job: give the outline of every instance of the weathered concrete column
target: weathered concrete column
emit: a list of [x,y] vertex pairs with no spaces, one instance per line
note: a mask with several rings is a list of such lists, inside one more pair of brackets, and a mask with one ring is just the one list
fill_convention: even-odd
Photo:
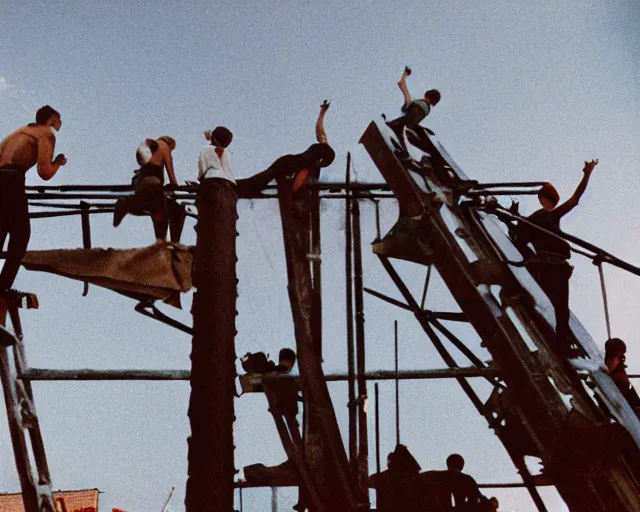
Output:
[[187,512],[233,512],[234,447],[233,443],[235,358],[235,328],[237,288],[236,267],[236,246],[237,196],[234,184],[220,178],[203,181],[200,187],[196,204],[198,209],[197,238],[194,257],[193,282],[195,289],[192,308],[193,323],[191,394],[188,412],[192,434],[188,441],[188,476],[185,501]]

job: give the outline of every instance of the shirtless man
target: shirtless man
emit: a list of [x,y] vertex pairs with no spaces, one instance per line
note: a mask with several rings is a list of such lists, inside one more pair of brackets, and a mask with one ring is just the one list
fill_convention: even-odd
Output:
[[313,144],[303,153],[285,155],[277,159],[268,169],[249,178],[237,180],[238,194],[243,197],[249,197],[257,195],[273,180],[280,176],[294,176],[294,184],[293,189],[295,193],[302,188],[312,179],[318,180],[322,168],[329,166],[335,158],[335,152],[328,143],[324,126],[324,118],[330,104],[326,99],[320,106],[320,112],[316,124],[316,138],[318,142]]
[[117,227],[128,213],[137,215],[150,214],[153,222],[156,243],[165,242],[169,221],[169,215],[163,187],[164,183],[164,169],[166,169],[171,185],[178,185],[173,167],[172,152],[176,145],[175,140],[167,135],[156,139],[147,138],[137,149],[136,158],[140,168],[135,171],[132,181],[134,188],[134,196],[121,198],[117,201],[114,214],[113,226]]
[[57,132],[62,126],[60,114],[47,104],[36,112],[36,123],[31,123],[11,133],[0,144],[0,247],[4,247],[5,238],[9,235],[6,259],[0,275],[0,294],[5,294],[12,286],[27,248],[30,236],[30,223],[27,198],[25,190],[25,173],[37,163],[37,172],[43,180],[50,180],[67,161],[63,154],[59,154],[52,160],[54,152]]
[[[543,232],[527,224],[519,223],[516,244],[525,253],[528,242],[532,244],[536,252],[535,258],[527,264],[527,269],[547,295],[554,308],[556,320],[556,342],[555,350],[561,355],[569,358],[577,355],[570,345],[569,336],[570,332],[569,327],[570,314],[569,305],[569,281],[574,268],[567,261],[571,256],[570,246],[566,241]],[[551,183],[546,183],[537,194],[541,208],[526,218],[533,224],[558,235],[562,234],[560,224],[563,217],[577,206],[586,189],[594,168],[598,165],[598,159],[584,162],[582,179],[571,197],[560,205],[560,195]]]

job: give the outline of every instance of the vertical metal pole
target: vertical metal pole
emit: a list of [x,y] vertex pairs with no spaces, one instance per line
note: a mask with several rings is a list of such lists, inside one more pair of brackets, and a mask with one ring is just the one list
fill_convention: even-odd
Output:
[[311,251],[312,257],[313,285],[314,335],[320,359],[322,359],[322,297],[321,274],[321,226],[320,203],[319,190],[315,189],[310,193],[311,199]]
[[366,369],[365,340],[365,328],[363,280],[360,213],[360,207],[357,195],[352,204],[354,275],[356,334],[356,358],[358,381],[358,479],[362,502],[369,506],[369,492],[368,483],[369,467],[368,444],[367,400],[367,385],[364,376]]
[[603,301],[605,317],[608,339],[611,339],[611,335],[610,320],[606,288],[604,274],[601,262],[598,262],[597,265],[599,272]]
[[399,396],[399,376],[398,353],[398,322],[396,319],[394,322],[394,350],[395,372],[395,401],[396,423],[396,445],[400,444],[400,419]]
[[346,169],[345,230],[346,241],[345,248],[346,298],[347,355],[348,377],[348,404],[349,434],[348,438],[350,466],[354,479],[357,475],[357,413],[355,401],[355,361],[353,299],[352,246],[351,192],[350,174],[351,170],[351,156],[348,152]]
[[243,512],[243,489],[241,486],[239,489],[239,512]]
[[433,265],[429,264],[427,269],[427,273],[425,279],[425,280],[421,302],[421,309],[424,309],[425,304],[427,295],[428,287],[429,285],[432,266]]
[[192,434],[188,441],[188,475],[185,500],[186,512],[229,512],[234,506],[234,451],[233,436],[235,384],[235,352],[237,281],[236,277],[237,197],[234,184],[222,179],[208,179],[200,184],[196,203],[199,215],[195,250],[193,283],[196,290],[192,302],[193,330],[190,385],[191,391],[188,412]]
[[380,454],[380,436],[379,413],[379,384],[375,383],[374,387],[375,399],[375,435],[376,457],[376,472],[380,473],[381,469]]
[[374,201],[375,205],[375,209],[376,231],[376,242],[381,240],[380,216],[379,207],[379,200]]
[[271,488],[272,497],[271,500],[271,508],[272,512],[278,512],[278,492],[277,487],[273,486]]
[[[80,201],[81,211],[81,220],[82,230],[83,244],[83,248],[88,249],[92,247],[91,240],[90,218],[89,214],[90,204],[84,201]],[[86,296],[88,293],[89,283],[85,281],[84,283],[83,296]]]

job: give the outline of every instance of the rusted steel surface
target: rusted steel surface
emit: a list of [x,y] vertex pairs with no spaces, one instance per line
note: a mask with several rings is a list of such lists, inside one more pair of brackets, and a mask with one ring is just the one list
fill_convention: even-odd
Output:
[[323,371],[319,348],[320,340],[314,339],[314,323],[322,320],[314,316],[313,283],[309,256],[311,244],[310,197],[308,193],[302,192],[293,197],[290,180],[280,179],[278,183],[288,281],[288,288],[292,311],[305,409],[308,413],[305,443],[307,447],[307,462],[313,474],[316,490],[326,509],[350,511],[356,508],[355,489],[349,472],[347,458]]
[[[401,218],[393,230],[415,240],[426,258],[433,263],[456,300],[500,367],[509,395],[507,427],[521,430],[511,447],[510,454],[519,449],[524,457],[524,445],[543,460],[546,475],[550,476],[572,511],[640,511],[640,487],[635,475],[640,472],[638,444],[636,439],[637,419],[628,417],[628,404],[617,402],[626,412],[621,417],[629,432],[616,425],[610,425],[610,420],[597,405],[569,365],[559,360],[549,348],[553,333],[553,326],[539,301],[547,301],[522,283],[527,280],[518,270],[505,264],[501,246],[488,234],[489,222],[458,204],[458,197],[473,186],[431,133],[419,128],[401,140],[383,124],[370,123],[361,140],[399,201]],[[571,323],[574,333],[584,347],[593,343]],[[495,284],[502,289],[498,297],[492,289]],[[393,257],[405,259],[395,250]]]
[[191,428],[191,436],[188,441],[188,474],[185,502],[187,512],[230,512],[234,505],[234,456],[233,433],[235,385],[235,329],[237,289],[236,268],[236,244],[237,198],[234,186],[224,180],[204,180],[200,187],[197,202],[199,217],[194,261],[193,278],[196,289],[193,299],[193,338],[191,358],[191,393],[188,412]]

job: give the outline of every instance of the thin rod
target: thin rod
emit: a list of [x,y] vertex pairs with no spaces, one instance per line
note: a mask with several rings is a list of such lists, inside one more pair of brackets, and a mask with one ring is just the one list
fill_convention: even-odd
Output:
[[[84,191],[88,192],[95,191],[113,191],[111,192],[133,191],[133,185],[112,184],[110,185],[72,185],[46,186],[42,185],[26,186],[25,190],[38,192],[55,191],[63,192],[72,191]],[[379,183],[353,183],[350,188],[366,191],[371,190],[390,190],[389,185],[384,181]],[[329,190],[336,189],[341,190],[345,188],[346,183],[340,182],[320,182],[308,185],[309,189]],[[166,186],[167,191],[198,193],[199,185],[179,185],[177,186]],[[266,190],[277,190],[277,185],[267,185]]]
[[430,263],[428,266],[424,284],[423,293],[421,301],[420,309],[424,310],[427,294],[431,274],[432,266]]
[[586,254],[571,247],[572,251],[578,252],[584,256],[594,260],[600,260],[604,262],[620,268],[636,275],[640,276],[640,268],[620,259],[592,244],[572,235],[563,232],[562,235],[549,231],[526,219],[518,215],[514,215],[502,208],[498,208],[492,211],[499,218],[518,221],[528,225],[542,233],[559,240],[564,240],[575,244],[594,253],[593,255]]
[[497,182],[495,183],[486,183],[474,184],[472,189],[482,189],[498,187],[536,187],[543,186],[546,182]]
[[369,455],[367,405],[367,388],[366,379],[363,377],[366,371],[365,332],[364,298],[363,287],[363,273],[360,214],[360,205],[357,193],[352,202],[353,256],[354,260],[354,295],[356,330],[356,357],[358,393],[358,478],[362,501],[368,505],[369,497],[366,491],[369,472]]
[[599,260],[597,265],[599,273],[604,309],[606,325],[608,339],[611,339],[611,332],[610,319],[607,295],[603,267]]
[[396,445],[400,445],[400,418],[399,395],[399,375],[398,352],[398,324],[397,320],[394,320],[394,353],[395,375],[395,397],[396,441]]
[[368,288],[364,288],[364,291],[384,301],[401,308],[407,310],[412,311],[412,308],[406,304],[402,302],[387,296],[379,292],[372,290]]
[[376,472],[380,473],[381,469],[380,454],[380,437],[379,398],[379,384],[376,382],[374,385],[375,407],[375,438],[376,460]]
[[[459,367],[454,359],[446,349],[426,318],[419,314],[415,314],[416,317],[427,335],[447,365],[451,368]],[[413,296],[402,280],[389,260],[385,257],[379,255],[379,259],[387,272],[402,294],[409,305],[419,311],[418,305]],[[482,402],[476,393],[467,381],[462,377],[457,379],[462,388],[478,411],[482,416],[484,413],[484,407]]]
[[[68,370],[30,368],[21,375],[24,380],[35,381],[96,381],[103,380],[110,381],[133,380],[164,381],[185,381],[190,379],[190,371],[178,369],[154,370],[125,369],[119,370],[72,369]],[[499,375],[499,370],[495,368],[460,367],[462,368],[446,368],[427,370],[409,370],[399,371],[397,376],[395,370],[378,370],[366,372],[363,376],[366,380],[381,381],[400,379],[401,380],[427,380],[461,378],[484,378]],[[349,381],[349,374],[325,374],[325,381],[330,382]],[[296,376],[285,375],[275,375],[274,379],[300,379]],[[640,378],[640,375],[630,375],[631,378]]]
[[380,219],[379,202],[380,201],[376,200],[374,201],[375,205],[375,209],[376,231],[376,240],[373,242],[381,240],[381,234]]
[[[506,489],[511,488],[526,488],[527,486],[521,482],[511,482],[501,483],[495,482],[497,483],[478,483],[478,488],[494,489],[498,489],[502,488]],[[251,482],[242,480],[234,482],[234,486],[239,489],[249,488],[272,487],[271,485],[257,485]],[[535,487],[549,487],[555,485],[547,481],[543,482],[535,483]],[[275,487],[296,487],[298,483],[289,483],[291,484],[279,485]]]
[[354,333],[353,294],[353,288],[352,255],[353,251],[352,242],[351,195],[351,156],[348,152],[346,169],[345,234],[346,239],[345,250],[346,294],[347,351],[348,386],[349,444],[349,458],[351,471],[354,479],[357,475],[357,412],[355,404],[355,356]]

